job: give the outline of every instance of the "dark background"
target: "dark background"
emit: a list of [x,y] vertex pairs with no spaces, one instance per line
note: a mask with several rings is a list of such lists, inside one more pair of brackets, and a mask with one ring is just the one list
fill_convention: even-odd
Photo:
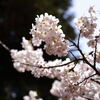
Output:
[[[67,11],[71,6],[72,0],[0,0],[0,40],[5,44],[11,49],[21,49],[21,45],[22,36],[24,36],[28,38],[30,38],[30,35],[28,34],[30,31],[32,23],[34,23],[34,18],[38,15],[42,14],[46,12],[55,16],[60,19],[60,23],[63,27],[65,34],[73,39],[75,38],[75,33],[73,28],[70,24],[70,23],[74,16],[72,15],[74,14],[68,14],[67,16],[63,17],[66,10]],[[28,94],[29,90],[37,90],[39,96],[44,98],[44,100],[56,100],[57,98],[51,95],[50,95],[49,91],[54,80],[53,79],[49,79],[44,77],[39,79],[33,77],[30,73],[31,72],[20,73],[16,71],[13,67],[12,59],[11,58],[9,52],[5,50],[1,45],[0,47],[0,100],[22,100],[22,98],[23,96]],[[48,59],[50,58],[45,58]]]

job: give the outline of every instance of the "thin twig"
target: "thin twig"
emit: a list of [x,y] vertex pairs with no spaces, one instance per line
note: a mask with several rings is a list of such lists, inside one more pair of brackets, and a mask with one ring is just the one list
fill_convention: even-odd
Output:
[[90,63],[84,55],[82,51],[79,46],[77,46],[75,42],[74,42],[70,39],[68,40],[72,43],[73,43],[73,44],[78,50],[82,56],[84,61],[90,66],[94,69],[93,65]]
[[74,67],[69,70],[69,72],[73,71],[74,73],[74,68],[76,67],[77,63],[75,63]]
[[56,67],[60,67],[68,65],[74,62],[77,62],[83,60],[82,58],[78,58],[80,59],[76,59],[69,62],[61,65],[49,66],[49,68]]
[[97,37],[95,40],[96,43],[95,46],[94,58],[94,66],[96,66],[96,59],[97,47]]
[[74,58],[74,59],[78,59],[76,57],[72,52],[73,51],[69,51]]
[[83,53],[79,46],[77,46],[75,42],[74,42],[70,39],[68,40],[72,43],[73,43],[73,44],[78,50],[83,58],[83,61],[91,67],[96,73],[97,74],[100,76],[100,74],[94,65],[95,64],[92,65],[87,59]]
[[0,40],[0,45],[5,49],[10,52],[10,48],[9,48],[1,41]]
[[81,31],[78,36],[78,41],[77,45],[79,46],[80,39],[81,33]]
[[74,85],[78,85],[82,83],[92,77],[98,74],[95,73],[85,78],[80,82],[79,82],[76,84]]

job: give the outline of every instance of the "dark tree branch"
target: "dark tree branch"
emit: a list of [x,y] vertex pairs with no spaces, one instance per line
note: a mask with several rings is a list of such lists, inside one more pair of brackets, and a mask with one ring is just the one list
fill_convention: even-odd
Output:
[[[74,63],[82,60],[84,59],[79,58],[81,59],[76,59],[71,61],[64,64],[52,66],[45,67],[41,66],[35,66],[33,67],[42,68],[48,68],[46,69],[53,68],[60,67],[68,65],[72,63]],[[21,64],[29,66],[33,66],[33,65],[26,63],[22,63],[19,61],[13,60],[13,62],[19,62]]]
[[[68,39],[78,50],[83,58],[83,61],[91,67],[96,73],[97,74],[100,76],[100,73],[99,73],[93,63],[93,66],[87,59],[78,45],[75,45],[77,44],[70,39]],[[95,57],[95,59],[96,59],[96,58]]]
[[100,81],[94,80],[96,79],[90,79],[93,81],[100,85]]
[[97,37],[95,40],[96,43],[95,46],[94,58],[94,67],[96,67],[96,59],[97,47]]
[[79,82],[76,84],[74,85],[79,85],[90,78],[98,74],[95,74],[97,73],[93,74],[85,78],[80,82]]

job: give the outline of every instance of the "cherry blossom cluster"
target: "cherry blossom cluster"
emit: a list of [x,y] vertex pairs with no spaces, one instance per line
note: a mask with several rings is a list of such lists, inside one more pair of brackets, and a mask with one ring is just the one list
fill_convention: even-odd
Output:
[[36,24],[37,25],[32,25],[32,28],[30,34],[32,34],[32,42],[34,46],[41,46],[39,45],[43,42],[45,42],[44,48],[49,55],[58,55],[59,57],[63,56],[67,56],[66,55],[68,51],[68,46],[69,46],[67,42],[64,38],[65,38],[65,34],[63,32],[61,28],[61,25],[58,25],[59,21],[58,19],[51,15],[48,15],[46,12],[43,16],[42,13],[39,17],[38,15],[36,19],[35,18]]
[[[20,72],[30,71],[33,76],[39,78],[45,76],[49,78],[55,78],[58,80],[55,80],[50,91],[51,93],[59,98],[59,100],[100,100],[100,33],[97,29],[97,25],[96,23],[97,19],[96,15],[96,11],[94,7],[90,7],[89,12],[89,16],[87,17],[82,16],[79,20],[78,18],[77,26],[79,30],[79,35],[76,41],[71,40],[69,37],[65,40],[65,36],[61,28],[61,25],[58,25],[59,21],[55,16],[49,15],[46,12],[44,15],[42,14],[35,19],[35,25],[32,24],[32,28],[30,32],[31,36],[33,37],[29,40],[28,40],[24,37],[23,36],[21,45],[22,43],[23,50],[17,51],[19,50],[13,50],[15,49],[10,50],[11,56],[13,60],[14,67]],[[84,38],[83,37],[87,39],[89,41],[86,43],[88,47],[91,47],[91,50],[87,53],[83,52],[81,48],[80,47],[80,38]],[[67,56],[65,60],[60,59],[56,59],[52,61],[45,61],[44,57],[43,56],[43,51],[44,51],[49,55],[57,56],[61,58]],[[36,92],[30,91],[29,96],[25,96],[23,100],[42,100],[41,98],[39,99],[36,98],[37,96]],[[70,47],[72,46],[81,54],[77,57]],[[73,56],[72,58],[68,57],[68,54],[71,54]],[[42,47],[40,46],[43,45]]]
[[[63,68],[55,68],[55,71],[53,68],[49,69],[44,69],[44,67],[55,66],[71,60],[67,58],[65,61],[59,60],[57,59],[53,61],[50,61],[46,62],[43,57],[43,50],[45,50],[48,55],[58,55],[58,57],[65,56],[68,54],[69,46],[69,45],[66,39],[65,41],[65,36],[62,30],[61,29],[61,25],[57,25],[59,21],[58,19],[51,15],[49,15],[46,13],[43,15],[37,16],[36,21],[36,25],[32,25],[32,28],[30,34],[32,35],[32,39],[30,40],[26,40],[23,36],[22,43],[23,50],[20,51],[16,50],[11,50],[11,55],[14,60],[14,66],[18,71],[25,72],[25,70],[27,71],[31,71],[32,74],[36,77],[46,76],[51,78],[58,77],[58,74],[61,74],[62,71],[59,70],[65,70],[64,66]],[[45,44],[43,49],[38,47],[42,44],[43,41]],[[34,48],[36,45],[38,49],[34,49]],[[55,72],[56,70],[56,74]]]

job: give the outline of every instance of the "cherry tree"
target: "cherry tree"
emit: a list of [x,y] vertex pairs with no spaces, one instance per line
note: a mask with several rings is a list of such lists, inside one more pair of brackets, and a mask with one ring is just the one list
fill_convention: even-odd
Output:
[[[58,19],[54,16],[47,14],[49,13],[42,14],[35,19],[35,24],[36,25],[32,24],[32,28],[29,34],[31,34],[32,38],[28,40],[24,37],[22,39],[22,43],[21,43],[23,48],[22,50],[18,50],[12,49],[11,50],[7,47],[1,42],[0,43],[0,44],[10,52],[14,66],[15,69],[20,72],[30,71],[33,76],[39,78],[46,76],[46,77],[51,78],[56,78],[56,79],[52,85],[50,92],[54,95],[58,97],[59,100],[100,100],[100,35],[99,30],[96,23],[97,19],[96,14],[98,13],[93,6],[89,8],[89,15],[88,17],[84,16],[78,19],[76,25],[79,31],[79,35],[78,35],[76,40],[74,41],[72,40],[68,37],[66,37],[61,28],[62,27],[59,23],[59,19]],[[44,100],[41,98],[37,98],[38,96],[36,92],[31,90],[29,93],[29,96],[24,96],[23,100]],[[91,49],[84,51],[80,47],[80,40],[81,38],[85,38],[88,39],[86,43],[83,44],[87,45]],[[43,57],[44,50],[48,55],[52,55],[60,57],[59,58],[52,61],[46,61]],[[79,54],[79,56],[76,56],[73,51],[74,51],[74,48]],[[66,58],[65,60],[60,59],[63,57],[67,57]],[[71,55],[73,57],[71,57],[67,55]],[[40,46],[43,45],[43,47]]]

